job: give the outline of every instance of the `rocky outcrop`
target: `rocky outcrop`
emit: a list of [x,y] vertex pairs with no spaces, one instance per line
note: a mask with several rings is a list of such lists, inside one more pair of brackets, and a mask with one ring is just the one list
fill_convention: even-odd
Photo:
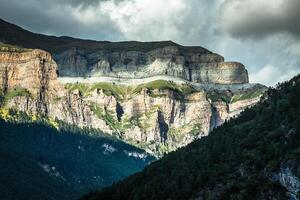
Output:
[[[195,139],[208,134],[210,130],[218,126],[231,117],[236,115],[245,108],[256,103],[266,87],[255,84],[224,85],[223,87],[212,84],[206,85],[184,81],[179,82],[167,80],[159,80],[136,84],[124,84],[112,82],[100,83],[96,82],[88,83],[62,83],[57,80],[57,66],[50,54],[44,51],[23,49],[16,51],[11,48],[1,48],[0,53],[0,82],[2,93],[1,104],[4,109],[11,108],[25,112],[31,115],[42,115],[54,119],[62,120],[82,127],[86,126],[100,129],[108,133],[113,134],[129,142],[154,153],[160,155],[176,149],[189,143]],[[98,68],[109,68],[107,63],[100,61]],[[233,76],[224,72],[224,76]],[[204,58],[210,60],[209,56]]]
[[0,49],[1,53],[0,54],[0,89],[3,94],[6,94],[7,99],[2,99],[8,101],[12,99],[17,96],[27,96],[27,98],[31,98],[35,99],[34,105],[36,112],[39,112],[40,114],[47,115],[48,111],[47,104],[53,93],[60,94],[61,87],[57,80],[56,65],[50,54],[44,51],[40,50],[17,49],[13,48],[9,48],[5,47]]
[[45,87],[45,89],[53,88],[57,87],[58,82],[57,81],[56,65],[50,54],[44,51],[40,50],[30,50],[18,51],[11,48],[1,48],[0,59],[0,72],[2,76],[0,78],[0,86],[4,91],[9,90],[13,88],[20,87],[28,89],[31,93],[36,94],[41,90],[41,86]]
[[288,191],[289,197],[290,195],[291,200],[299,200],[300,198],[300,173],[299,162],[295,161],[289,161],[288,163],[284,164],[281,166],[281,170],[278,175],[280,184],[285,187]]
[[300,169],[299,160],[289,160],[286,162],[281,164],[280,169],[280,171],[276,173],[274,172],[266,172],[265,175],[271,180],[275,182],[279,182],[287,191],[287,196],[288,196],[290,200],[299,200],[300,198]]
[[73,48],[54,54],[54,58],[57,62],[60,75],[63,76],[105,76],[123,78],[143,78],[161,75],[167,75],[181,78],[189,81],[203,83],[217,83],[221,84],[236,83],[248,83],[248,76],[247,71],[241,63],[233,62],[224,62],[224,58],[221,56],[208,51],[192,52],[186,52],[181,50],[179,45],[173,43],[173,46],[166,46],[145,52],[141,51],[117,51],[112,52],[105,49],[90,53]]

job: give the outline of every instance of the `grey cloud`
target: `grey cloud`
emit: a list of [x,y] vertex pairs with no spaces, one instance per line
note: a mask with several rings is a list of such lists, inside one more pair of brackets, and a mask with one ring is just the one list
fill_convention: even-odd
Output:
[[[276,0],[272,1],[248,0],[173,0],[178,3],[180,8],[171,9],[165,0],[50,0],[28,0],[24,1],[16,0],[0,0],[0,18],[21,26],[30,31],[60,36],[64,35],[82,38],[100,40],[140,40],[144,41],[155,40],[171,40],[184,45],[200,45],[224,56],[226,60],[232,60],[241,62],[245,64],[250,74],[250,80],[261,82],[268,85],[272,85],[277,81],[289,78],[294,74],[300,71],[300,35],[299,16],[300,0]],[[124,3],[133,4],[137,2],[148,2],[147,6],[143,6],[143,10],[128,12],[120,9],[124,9]],[[101,9],[101,5],[107,3],[113,3],[109,11]],[[92,15],[83,20],[81,14]],[[166,10],[163,14],[159,9],[165,6],[162,10]],[[271,70],[274,77],[263,77],[271,75]],[[147,8],[153,4],[155,4],[154,8]],[[277,2],[284,2],[281,6]],[[262,7],[262,1],[266,6]],[[118,19],[120,12],[122,17]]]
[[[154,16],[152,20],[138,26],[131,28],[136,30],[136,34],[126,35],[120,30],[120,26],[116,20],[112,19],[108,13],[97,12],[98,19],[94,22],[89,24],[84,24],[69,13],[71,9],[77,9],[84,11],[97,6],[104,2],[113,2],[116,4],[123,2],[135,2],[135,0],[46,0],[25,0],[27,1],[12,0],[8,1],[4,0],[0,0],[0,17],[6,20],[21,26],[32,31],[42,33],[57,35],[65,35],[84,38],[100,40],[144,40],[172,40],[189,45],[202,45],[209,46],[208,39],[212,35],[209,30],[211,30],[210,25],[210,20],[213,14],[212,10],[215,8],[215,1],[197,0],[187,0],[187,10],[175,16],[183,19],[177,22],[176,18],[170,18],[165,21]],[[176,34],[171,33],[162,35],[162,31],[167,30],[169,26],[175,27]],[[135,20],[136,16],[124,16]],[[138,16],[142,18],[144,16]]]
[[75,7],[80,6],[95,6],[102,2],[109,1],[120,2],[125,0],[55,0],[49,1],[45,0],[41,0],[39,1],[46,2],[51,2],[51,4],[66,5],[70,5]]
[[[82,23],[72,16],[70,12],[73,8],[84,5],[87,6],[89,2],[91,7],[93,3],[100,2],[98,1],[81,1],[77,0],[73,1],[69,0],[62,1],[56,0],[51,1],[45,0],[30,0],[24,1],[12,0],[8,1],[4,0],[0,0],[1,9],[0,10],[0,18],[21,26],[26,29],[36,32],[54,35],[64,35],[92,39],[97,39],[102,38],[105,40],[112,40],[119,37],[119,29],[110,19],[105,16],[103,16],[102,20],[94,24],[84,24]],[[99,13],[100,17],[101,13]]]
[[300,39],[300,28],[299,24],[300,18],[300,0],[279,0],[271,1],[249,0],[225,0],[220,7],[219,14],[219,29],[224,32],[228,33],[232,36],[238,38],[244,38],[248,37],[256,39],[264,38],[272,34],[281,33],[288,33],[299,39]]
[[225,0],[218,8],[216,21],[215,32],[219,42],[214,48],[228,59],[233,60],[238,60],[244,63],[247,67],[250,77],[250,81],[259,82],[268,85],[273,85],[279,81],[286,80],[300,72],[300,28],[299,24],[300,18],[300,0],[276,0],[272,1],[250,0]]
[[75,7],[82,6],[80,7],[85,8],[89,6],[97,6],[99,3],[107,1],[113,1],[117,3],[119,2],[126,1],[124,0],[52,0],[52,2],[54,1],[58,3],[59,4],[64,3],[62,4],[67,4],[72,6]]

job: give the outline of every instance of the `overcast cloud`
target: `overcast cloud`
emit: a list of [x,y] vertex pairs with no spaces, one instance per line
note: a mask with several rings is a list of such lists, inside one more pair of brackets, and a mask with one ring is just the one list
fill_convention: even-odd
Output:
[[109,40],[113,41],[130,40],[150,41],[157,40],[172,40],[183,45],[201,45],[224,56],[226,60],[232,60],[239,61],[245,64],[250,74],[250,81],[262,83],[268,85],[273,85],[279,81],[286,80],[300,72],[300,0],[274,0],[270,1],[252,0],[123,0],[30,0],[23,1],[15,0],[0,0],[0,18],[16,24],[35,32],[61,36],[62,35],[99,40]]

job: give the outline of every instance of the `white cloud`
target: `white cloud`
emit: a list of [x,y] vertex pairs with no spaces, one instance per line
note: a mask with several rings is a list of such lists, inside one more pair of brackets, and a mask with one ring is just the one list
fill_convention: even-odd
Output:
[[111,0],[109,1],[100,1],[97,5],[93,4],[89,6],[85,5],[80,5],[74,8],[72,14],[81,24],[88,24],[91,26],[99,26],[99,28],[106,29],[101,22],[105,19],[110,21],[118,30],[119,37],[113,40],[134,40],[149,41],[170,40],[187,45],[208,45],[208,38],[213,36],[212,24],[214,13],[218,7],[215,6],[219,1],[206,2],[205,0],[138,0],[133,0],[115,1]]
[[260,83],[270,86],[274,86],[275,85],[279,82],[282,82],[290,79],[296,75],[298,73],[300,73],[300,70],[295,69],[285,70],[286,65],[281,68],[277,68],[273,66],[268,65],[264,67],[256,72],[252,74],[250,74],[251,80],[250,79],[251,82]]
[[179,35],[181,30],[176,26],[183,22],[183,17],[188,10],[187,5],[184,0],[131,0],[129,1],[104,1],[99,3],[98,6],[78,7],[74,9],[74,16],[81,22],[89,24],[97,24],[97,21],[101,21],[101,18],[109,18],[113,23],[117,25],[124,39],[135,40],[149,40],[175,38]]

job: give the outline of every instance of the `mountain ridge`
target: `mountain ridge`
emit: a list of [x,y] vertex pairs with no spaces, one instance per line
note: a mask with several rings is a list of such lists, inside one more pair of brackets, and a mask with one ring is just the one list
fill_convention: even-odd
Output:
[[[56,52],[52,50],[51,45],[59,45],[59,43],[72,43],[81,42],[86,43],[91,46],[91,49],[99,49],[104,48],[108,43],[108,49],[117,50],[113,46],[117,45],[119,50],[128,46],[132,42],[132,50],[140,51],[145,51],[149,51],[154,48],[158,48],[164,46],[179,46],[182,50],[186,50],[190,48],[192,52],[192,50],[199,50],[197,52],[202,52],[213,53],[205,48],[198,46],[184,46],[177,44],[171,40],[163,41],[142,42],[138,41],[120,41],[116,42],[106,41],[100,41],[88,39],[81,39],[68,36],[57,36],[47,35],[31,32],[21,27],[14,24],[8,22],[0,18],[0,26],[1,30],[5,30],[0,32],[0,38],[7,40],[1,42],[5,43],[9,43],[13,45],[18,45],[22,46],[26,48],[37,48],[44,49],[52,53]],[[50,48],[45,44],[38,44],[45,40],[50,40]],[[20,39],[23,35],[27,36],[25,40],[23,39],[20,43]],[[32,37],[37,37],[39,39],[37,41],[31,40]],[[86,47],[86,45],[82,44],[75,47]],[[141,47],[147,48],[145,50]],[[153,47],[150,47],[152,43]],[[96,44],[92,46],[91,44]],[[112,47],[109,47],[110,44]]]
[[160,75],[168,75],[182,78],[194,82],[223,83],[248,83],[248,73],[243,64],[236,62],[225,62],[223,57],[204,48],[199,46],[185,46],[179,45],[171,41],[149,42],[124,41],[122,42],[105,42],[89,40],[84,40],[63,36],[65,37],[48,36],[31,32],[14,25],[1,20],[0,25],[1,30],[0,35],[0,42],[1,42],[28,48],[37,48],[45,50],[51,53],[58,66],[59,76],[106,76],[128,78],[142,78]]
[[194,139],[208,134],[210,130],[221,124],[229,118],[236,115],[243,109],[256,103],[266,88],[260,84],[228,84],[218,85],[212,84],[208,85],[186,81],[176,81],[159,79],[148,82],[134,83],[126,85],[115,82],[97,82],[86,83],[82,82],[64,83],[58,79],[57,66],[50,54],[42,50],[30,49],[25,49],[2,45],[0,49],[0,69],[1,107],[5,109],[13,108],[31,115],[42,115],[54,119],[60,120],[83,127],[91,127],[100,129],[110,134],[116,135],[122,139],[160,156],[190,142]]

